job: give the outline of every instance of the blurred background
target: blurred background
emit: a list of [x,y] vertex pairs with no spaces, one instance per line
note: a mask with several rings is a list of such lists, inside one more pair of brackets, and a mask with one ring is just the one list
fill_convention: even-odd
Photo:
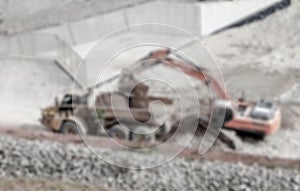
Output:
[[[0,5],[0,169],[0,190],[178,190],[300,190],[300,131],[299,126],[300,104],[300,58],[298,54],[300,37],[300,3],[296,0],[166,0],[162,1],[152,0],[38,0],[1,0]],[[78,136],[64,135],[41,123],[42,109],[55,104],[55,98],[74,90],[84,90],[117,75],[126,67],[161,47],[171,47],[184,53],[202,67],[211,71],[235,100],[242,96],[251,101],[267,100],[276,103],[281,109],[282,119],[280,128],[272,135],[259,139],[248,136],[240,136],[234,131],[222,129],[222,135],[235,144],[235,150],[228,146],[228,141],[218,140],[207,154],[199,156],[196,152],[202,138],[195,138],[178,157],[165,165],[145,170],[131,170],[110,165],[91,153]],[[170,152],[152,151],[147,153],[125,152],[120,149],[114,149],[106,137],[88,136],[89,142],[103,155],[114,158],[125,164],[133,162],[151,164],[166,157]],[[177,88],[189,94],[191,90],[184,84],[184,80],[163,67],[151,72],[173,82]],[[187,130],[180,133],[167,151],[180,146],[193,134],[188,130],[193,122],[187,121],[184,125]],[[208,98],[209,90],[197,81],[191,83],[201,98]],[[99,79],[99,74],[113,55],[121,50],[123,51],[111,60],[110,66]],[[160,87],[166,97],[172,98],[172,92]],[[114,89],[115,85],[108,85],[103,91]],[[195,106],[191,99],[185,107]],[[156,91],[150,90],[154,97]]]

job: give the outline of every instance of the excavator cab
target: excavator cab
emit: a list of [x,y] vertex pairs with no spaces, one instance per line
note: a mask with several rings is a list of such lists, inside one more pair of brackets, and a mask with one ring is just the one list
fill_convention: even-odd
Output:
[[76,107],[80,105],[86,105],[87,103],[87,96],[73,93],[69,93],[65,94],[60,103],[58,101],[58,107],[63,109],[64,108],[72,108]]
[[258,102],[245,102],[247,101],[240,102],[240,101],[236,104],[238,105],[233,118],[229,121],[225,123],[224,128],[235,130],[240,135],[253,135],[257,137],[263,138],[267,135],[272,134],[277,131],[280,126],[281,122],[281,113],[280,109],[277,104],[271,102],[262,100]]
[[262,120],[267,121],[273,118],[274,118],[277,108],[278,108],[276,104],[272,102],[267,102],[263,100],[262,100],[258,102],[253,106],[250,116],[254,119],[258,119]]

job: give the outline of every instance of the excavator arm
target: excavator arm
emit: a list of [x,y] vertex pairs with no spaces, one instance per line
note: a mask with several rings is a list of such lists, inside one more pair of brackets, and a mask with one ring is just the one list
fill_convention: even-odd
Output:
[[[181,71],[190,76],[198,79],[204,82],[207,86],[211,88],[213,94],[215,92],[219,99],[229,100],[232,98],[231,97],[227,92],[223,85],[219,83],[219,81],[215,79],[216,78],[212,75],[206,70],[197,66],[196,65],[185,60],[186,61],[175,60],[169,57],[168,57],[171,53],[172,52],[168,49],[164,49],[160,50],[154,51],[148,55],[140,60],[141,62],[137,63],[137,67],[134,67],[134,72],[137,73],[143,71],[160,64],[164,65],[168,67],[180,69]],[[119,76],[120,75],[116,75],[104,81],[87,88],[89,93],[93,90],[92,89],[98,88],[104,84],[106,84],[118,78]]]
[[204,82],[212,91],[212,93],[216,93],[217,97],[224,100],[229,100],[232,98],[231,97],[227,92],[223,85],[219,83],[219,81],[215,79],[215,77],[208,72],[208,71],[203,68],[197,67],[195,64],[186,62],[186,61],[175,60],[167,56],[172,52],[168,49],[164,49],[162,50],[158,50],[150,53],[147,57],[143,58],[143,60],[150,60],[150,63],[155,62],[157,62],[157,64],[162,64],[168,67],[169,67],[181,70],[181,71],[190,76],[200,80]]

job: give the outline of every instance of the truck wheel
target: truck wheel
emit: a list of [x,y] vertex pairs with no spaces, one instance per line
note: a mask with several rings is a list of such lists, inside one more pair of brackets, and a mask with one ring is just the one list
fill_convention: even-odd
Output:
[[155,134],[153,133],[149,133],[153,131],[147,127],[137,127],[134,132],[131,132],[131,140],[134,141],[143,142],[147,141],[145,142],[150,142],[155,140]]
[[167,133],[167,129],[164,123],[163,125],[161,125],[157,131],[156,130],[155,137],[157,139],[164,139],[165,138]]
[[115,125],[108,130],[108,133],[110,137],[119,139],[128,140],[129,140],[129,132],[124,129],[125,128],[118,124],[116,125]]
[[64,122],[61,127],[61,133],[66,134],[71,134],[75,135],[79,134],[79,130],[75,123],[73,122]]

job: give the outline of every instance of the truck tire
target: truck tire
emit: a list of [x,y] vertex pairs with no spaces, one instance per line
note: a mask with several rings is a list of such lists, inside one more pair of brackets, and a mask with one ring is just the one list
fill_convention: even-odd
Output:
[[151,142],[155,141],[155,133],[150,133],[151,131],[148,127],[140,126],[141,127],[137,127],[134,132],[131,132],[131,139],[132,141],[143,142]]
[[129,140],[129,130],[128,132],[125,128],[118,124],[113,126],[109,129],[108,130],[108,134],[110,137],[124,140]]
[[79,127],[77,127],[76,123],[68,121],[66,122],[64,122],[61,127],[60,132],[63,134],[69,134],[78,135],[80,130],[79,131]]
[[161,140],[165,138],[168,132],[167,133],[167,129],[164,123],[163,125],[161,125],[155,134],[155,137],[158,141],[158,139],[162,139]]

